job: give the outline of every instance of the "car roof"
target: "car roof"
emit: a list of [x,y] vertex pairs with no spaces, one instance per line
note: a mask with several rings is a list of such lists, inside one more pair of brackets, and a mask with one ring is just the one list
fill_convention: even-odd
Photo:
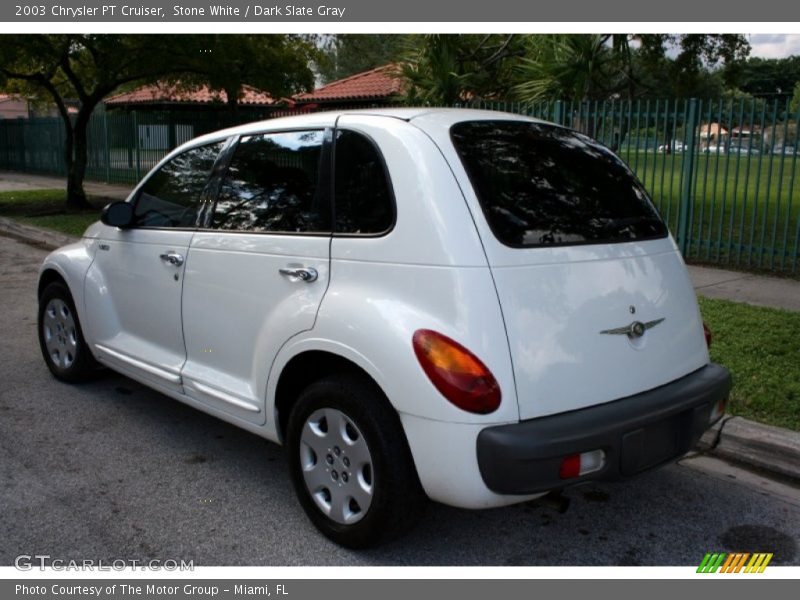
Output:
[[389,107],[387,108],[359,109],[325,111],[280,117],[248,123],[217,131],[198,137],[183,145],[182,149],[223,139],[236,135],[247,135],[260,132],[287,129],[330,127],[334,125],[339,117],[347,115],[370,115],[398,119],[411,122],[424,116],[435,117],[439,123],[444,122],[452,124],[467,120],[516,120],[534,122],[545,122],[540,120],[513,113],[487,110],[458,108],[414,107]]

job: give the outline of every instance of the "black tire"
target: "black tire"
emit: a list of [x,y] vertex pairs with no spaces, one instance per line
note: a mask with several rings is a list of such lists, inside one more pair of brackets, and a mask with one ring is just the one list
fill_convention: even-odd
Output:
[[[348,374],[326,377],[309,385],[300,395],[290,414],[287,427],[287,455],[292,481],[301,504],[314,525],[331,540],[343,546],[354,549],[370,547],[393,538],[408,530],[419,517],[427,500],[422,490],[399,418],[377,386],[364,377]],[[330,456],[334,463],[328,464],[329,457],[317,456],[326,477],[340,467],[346,475],[352,467],[347,480],[340,474],[338,480],[331,479],[330,483],[336,493],[347,495],[348,486],[359,485],[366,478],[371,485],[371,501],[366,510],[356,512],[358,521],[351,523],[339,522],[327,515],[317,502],[325,502],[325,488],[313,497],[305,478],[303,464],[309,465],[309,446],[303,440],[303,432],[309,418],[320,413],[323,409],[332,409],[345,416],[356,429],[348,429],[347,436],[363,437],[371,461],[369,470],[361,473],[357,472],[358,467],[345,462],[347,448],[343,448],[341,456]],[[323,439],[323,445],[334,440]],[[347,482],[342,492],[342,481]]]
[[[44,289],[39,299],[37,328],[40,347],[44,360],[52,374],[59,380],[71,383],[83,381],[96,371],[98,366],[85,341],[81,328],[79,318],[70,293],[66,286],[60,282],[52,282]],[[48,338],[52,339],[52,335],[65,341],[55,352],[62,353],[68,358],[56,360],[54,353],[48,350]],[[62,322],[56,322],[52,312],[57,307],[63,309]],[[75,326],[63,328],[63,322],[70,323]],[[56,326],[61,326],[62,330],[57,330]]]

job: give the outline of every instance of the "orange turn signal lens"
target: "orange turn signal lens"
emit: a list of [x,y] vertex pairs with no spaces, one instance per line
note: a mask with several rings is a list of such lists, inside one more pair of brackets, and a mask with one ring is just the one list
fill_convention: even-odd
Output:
[[454,405],[468,412],[479,414],[487,414],[493,412],[500,406],[501,392],[499,385],[490,371],[476,356],[457,342],[435,331],[423,329],[415,332],[413,339],[413,347],[418,360],[429,379],[441,394]]

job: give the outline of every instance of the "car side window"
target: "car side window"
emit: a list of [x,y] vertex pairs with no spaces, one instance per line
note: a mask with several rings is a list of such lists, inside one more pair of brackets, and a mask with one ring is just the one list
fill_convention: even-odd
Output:
[[190,149],[176,156],[166,163],[146,181],[140,190],[135,201],[134,216],[134,227],[174,228],[195,227],[203,200],[203,193],[217,158],[226,141],[221,141],[215,143]]
[[335,141],[334,194],[336,233],[359,234],[376,234],[385,232],[392,227],[394,218],[393,195],[383,159],[373,142],[362,134],[347,130],[338,130]]
[[235,150],[227,172],[221,184],[213,215],[212,228],[235,231],[302,233],[330,232],[330,208],[327,195],[319,184],[324,132],[320,130],[260,134],[243,137]]

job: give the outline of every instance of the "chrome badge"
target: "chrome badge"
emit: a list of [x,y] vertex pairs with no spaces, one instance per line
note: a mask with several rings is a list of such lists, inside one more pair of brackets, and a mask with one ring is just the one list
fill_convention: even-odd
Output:
[[642,337],[646,331],[656,326],[665,320],[665,318],[661,318],[644,323],[639,321],[635,321],[626,326],[617,328],[599,331],[600,334],[619,335],[626,335],[631,339],[637,339]]

